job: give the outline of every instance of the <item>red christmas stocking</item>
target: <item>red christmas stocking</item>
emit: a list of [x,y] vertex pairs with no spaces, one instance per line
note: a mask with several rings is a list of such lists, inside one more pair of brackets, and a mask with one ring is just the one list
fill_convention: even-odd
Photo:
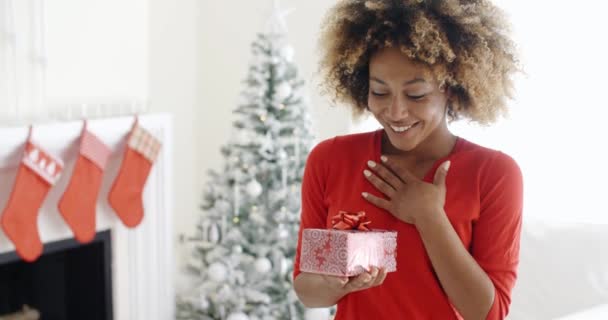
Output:
[[81,137],[79,154],[75,164],[71,178],[67,188],[59,202],[58,208],[66,222],[72,230],[76,239],[82,243],[87,243],[94,239],[96,228],[95,215],[97,199],[101,184],[103,172],[111,152],[109,148],[94,135],[86,129],[86,121]]
[[0,223],[7,236],[13,243],[19,256],[29,262],[36,260],[42,252],[43,246],[40,239],[37,222],[38,212],[48,192],[58,179],[63,168],[63,164],[61,160],[52,156],[28,139],[9,201],[2,215]]
[[129,135],[123,160],[117,177],[111,189],[109,196],[109,203],[116,212],[118,216],[127,227],[134,227],[138,225],[143,218],[144,214],[142,199],[142,195],[145,184],[152,166],[160,150],[161,145],[159,141],[139,125],[137,119]]

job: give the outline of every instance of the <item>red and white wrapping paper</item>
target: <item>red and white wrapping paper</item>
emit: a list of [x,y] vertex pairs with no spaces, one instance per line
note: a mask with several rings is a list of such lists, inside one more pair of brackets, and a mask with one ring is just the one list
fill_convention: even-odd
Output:
[[[385,269],[387,273],[396,271],[396,260],[397,232],[385,230],[368,229],[364,226],[358,226],[360,230],[316,229],[304,229],[302,235],[302,241],[300,263],[300,271],[335,276],[355,276],[374,266]],[[342,218],[335,217],[334,227],[345,222],[351,225],[352,215],[341,211]]]

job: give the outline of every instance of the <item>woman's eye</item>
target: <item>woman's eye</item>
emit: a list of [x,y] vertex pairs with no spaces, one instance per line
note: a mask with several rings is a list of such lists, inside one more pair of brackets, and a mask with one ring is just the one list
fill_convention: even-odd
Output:
[[387,93],[381,93],[372,91],[372,95],[380,97],[382,97],[387,95]]
[[408,95],[408,99],[409,98],[413,100],[419,100],[423,99],[426,95],[422,94],[424,95]]

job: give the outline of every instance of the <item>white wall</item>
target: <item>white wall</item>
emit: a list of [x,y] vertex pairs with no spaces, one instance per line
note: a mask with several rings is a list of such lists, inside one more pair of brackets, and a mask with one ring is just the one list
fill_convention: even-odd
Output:
[[[149,4],[149,92],[151,111],[171,112],[174,117],[174,200],[174,222],[176,238],[181,233],[190,232],[192,217],[198,212],[199,186],[197,178],[200,167],[198,138],[200,126],[198,110],[203,106],[201,99],[202,95],[200,82],[202,77],[200,44],[202,39],[200,2],[195,0],[151,0]],[[177,268],[181,267],[182,248],[176,242]]]
[[46,42],[48,61],[46,88],[48,101],[100,98],[133,97],[142,98],[147,95],[148,59],[147,49],[148,35],[147,17],[148,13],[148,3],[144,0],[132,0],[128,1],[112,0],[102,1],[57,0],[45,3],[46,15]]

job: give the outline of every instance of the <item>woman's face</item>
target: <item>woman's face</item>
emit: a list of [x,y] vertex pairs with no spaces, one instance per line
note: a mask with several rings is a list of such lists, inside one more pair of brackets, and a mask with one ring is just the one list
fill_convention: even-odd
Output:
[[385,48],[375,53],[371,58],[369,65],[369,82],[368,105],[371,112],[384,128],[392,145],[402,151],[410,151],[429,138],[440,138],[442,133],[448,132],[445,118],[448,94],[439,90],[437,81],[427,67],[411,60],[397,48]]

